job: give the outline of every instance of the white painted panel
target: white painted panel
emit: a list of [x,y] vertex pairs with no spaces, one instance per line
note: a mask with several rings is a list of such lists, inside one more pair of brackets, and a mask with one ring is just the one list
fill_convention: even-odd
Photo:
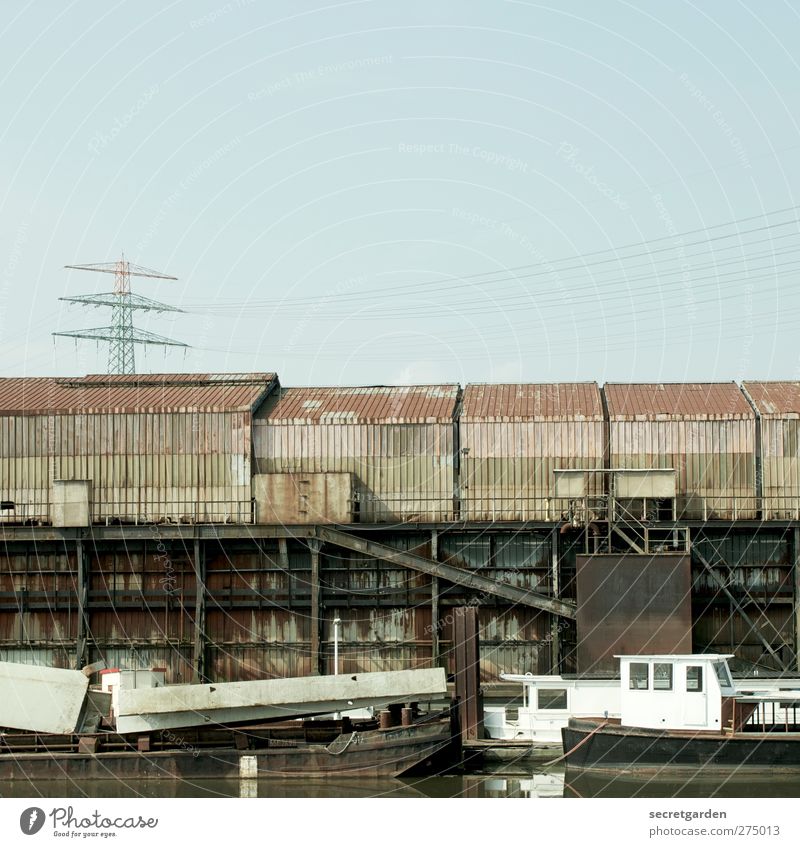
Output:
[[205,725],[209,723],[248,720],[284,719],[400,702],[408,702],[443,697],[447,691],[445,671],[441,668],[431,669],[268,680],[259,681],[172,686],[148,689],[120,689],[118,703],[117,730],[122,733],[146,731],[154,729]]
[[0,726],[36,732],[59,734],[70,734],[77,731],[79,719],[90,680],[80,671],[0,662]]

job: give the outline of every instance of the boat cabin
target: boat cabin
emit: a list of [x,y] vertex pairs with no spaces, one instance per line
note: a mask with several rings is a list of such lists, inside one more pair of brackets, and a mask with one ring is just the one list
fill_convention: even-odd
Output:
[[528,674],[500,674],[501,679],[522,684],[522,704],[517,710],[516,716],[511,715],[508,707],[484,706],[484,727],[489,738],[508,740],[524,740],[557,745],[561,744],[561,728],[566,726],[570,717],[584,717],[602,715],[618,717],[620,713],[620,694],[619,681],[615,679],[589,679],[567,678],[557,675],[536,675]]
[[729,724],[736,691],[727,662],[732,655],[697,654],[693,655],[651,655],[619,656],[621,673],[620,688],[621,725],[626,726],[659,729],[713,730],[718,731]]

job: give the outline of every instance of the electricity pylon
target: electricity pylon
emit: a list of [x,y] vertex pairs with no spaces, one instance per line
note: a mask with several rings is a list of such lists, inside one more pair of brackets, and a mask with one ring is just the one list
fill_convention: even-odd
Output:
[[54,333],[52,335],[109,342],[108,374],[135,374],[135,344],[144,344],[181,347],[189,346],[181,342],[135,328],[133,324],[133,310],[164,312],[182,312],[183,310],[132,293],[130,280],[132,276],[172,280],[177,278],[127,262],[123,255],[121,261],[65,266],[65,268],[115,274],[114,292],[58,298],[64,301],[112,308],[111,326],[81,330]]

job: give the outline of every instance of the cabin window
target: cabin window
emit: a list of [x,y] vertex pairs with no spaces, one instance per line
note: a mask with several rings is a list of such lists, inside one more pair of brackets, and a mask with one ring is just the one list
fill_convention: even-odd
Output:
[[646,663],[631,663],[630,667],[629,688],[637,690],[647,690],[649,687],[649,665]]
[[563,710],[567,709],[567,689],[539,689],[537,694],[538,698],[538,709]]
[[702,666],[687,666],[686,671],[686,692],[703,692],[703,670]]
[[726,664],[722,662],[715,662],[713,666],[720,684],[723,687],[732,687],[732,683],[728,669]]
[[653,668],[653,690],[671,691],[673,687],[673,665],[670,663],[654,663]]

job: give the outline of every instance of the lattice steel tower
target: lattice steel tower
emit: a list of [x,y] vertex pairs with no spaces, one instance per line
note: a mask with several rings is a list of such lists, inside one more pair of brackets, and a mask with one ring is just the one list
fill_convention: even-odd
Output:
[[132,293],[130,280],[132,276],[172,280],[177,278],[127,262],[123,256],[119,262],[98,263],[66,266],[66,268],[115,274],[114,292],[58,298],[64,301],[112,308],[111,326],[81,330],[52,333],[57,336],[106,341],[109,343],[108,374],[135,374],[135,344],[144,344],[181,347],[188,347],[184,343],[135,328],[133,324],[133,310],[164,312],[182,312],[183,310]]

